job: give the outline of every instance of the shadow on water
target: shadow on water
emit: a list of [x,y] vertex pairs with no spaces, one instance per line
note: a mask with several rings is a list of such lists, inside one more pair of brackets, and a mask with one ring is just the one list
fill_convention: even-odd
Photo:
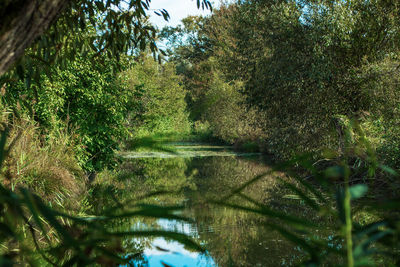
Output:
[[[187,146],[180,144],[175,147],[178,155],[171,153],[162,153],[174,156],[148,157],[150,152],[137,152],[127,153],[117,178],[108,183],[100,178],[93,190],[91,201],[91,207],[94,213],[100,214],[109,207],[115,204],[115,198],[122,202],[158,190],[172,191],[175,193],[149,198],[146,203],[168,205],[185,204],[181,214],[194,220],[191,222],[148,218],[123,221],[117,225],[110,225],[113,230],[128,229],[164,229],[173,230],[187,234],[206,247],[208,253],[204,254],[186,248],[178,242],[160,238],[127,239],[124,245],[132,254],[142,252],[140,258],[136,258],[135,266],[275,266],[285,266],[295,264],[303,254],[300,250],[274,232],[261,226],[260,217],[253,214],[236,211],[211,204],[209,200],[218,199],[249,179],[269,169],[259,154],[237,154],[226,147],[198,146],[191,144]],[[287,208],[281,201],[282,195],[275,176],[269,176],[246,189],[245,193],[258,201]]]

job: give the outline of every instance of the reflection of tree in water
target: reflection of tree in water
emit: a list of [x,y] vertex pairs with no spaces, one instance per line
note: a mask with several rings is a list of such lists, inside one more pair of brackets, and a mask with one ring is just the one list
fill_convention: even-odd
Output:
[[[251,178],[268,170],[266,166],[254,160],[231,157],[209,157],[205,158],[195,158],[190,163],[188,169],[191,173],[195,169],[198,173],[195,177],[195,182],[197,189],[198,187],[197,193],[208,198],[219,198],[228,193],[239,185],[247,181]],[[263,192],[275,184],[275,180],[271,177],[271,179],[267,178],[260,183],[258,183],[248,188],[246,194],[250,188],[252,197],[263,198]]]
[[[138,203],[137,198],[145,194],[157,190],[174,190],[187,187],[193,188],[193,185],[185,174],[186,168],[185,160],[181,158],[173,158],[171,159],[143,159],[127,160],[123,162],[118,173],[108,172],[104,172],[96,179],[92,185],[89,196],[87,201],[88,205],[86,213],[91,214],[107,214],[107,212],[114,212],[114,207],[118,207],[122,202],[125,210],[134,209],[134,205]],[[117,232],[127,231],[138,228],[145,229],[147,228],[158,229],[162,228],[157,224],[157,218],[139,217],[133,217],[113,221],[113,223],[108,223],[107,227],[111,230]],[[123,250],[126,255],[135,255],[135,266],[147,266],[147,260],[140,254],[145,248],[150,246],[154,239],[150,237],[142,238],[136,238],[128,237],[123,240]],[[182,201],[182,197],[178,195],[159,196],[158,201],[152,200],[158,204],[175,204]]]
[[[227,157],[223,158],[194,159],[189,168],[198,168],[198,175],[194,177],[197,189],[195,201],[193,197],[191,212],[196,222],[199,233],[200,239],[206,243],[211,255],[220,266],[261,266],[294,265],[305,257],[306,253],[276,232],[262,225],[273,220],[262,216],[221,207],[216,207],[206,203],[205,199],[219,199],[230,192],[232,188],[236,188],[250,179],[269,170],[267,166],[259,162],[240,158],[231,158]],[[266,205],[272,209],[290,214],[294,214],[299,218],[307,218],[321,226],[313,232],[313,238],[320,239],[327,239],[332,238],[330,228],[332,224],[331,218],[326,218],[312,210],[299,199],[290,198],[291,191],[278,181],[280,179],[294,183],[296,182],[282,173],[278,173],[265,177],[245,190],[245,194],[258,202]],[[234,203],[250,206],[243,198],[236,197],[230,200]],[[332,246],[338,246],[342,241],[332,240]],[[339,263],[339,259],[335,257],[328,261]]]
[[[92,189],[92,198],[91,204],[98,209],[102,209],[111,205],[115,205],[115,198],[120,202],[127,202],[154,191],[164,191],[178,192],[184,189],[194,189],[194,183],[192,182],[191,175],[187,175],[187,164],[188,158],[142,158],[127,160],[123,162],[117,174],[104,175],[98,178]],[[155,200],[158,204],[164,203],[175,204],[181,201],[182,196],[177,194],[158,196]]]
[[[204,241],[211,255],[219,266],[275,266],[284,263],[289,264],[295,260],[300,253],[293,245],[274,232],[260,226],[263,219],[256,215],[237,211],[221,207],[210,206],[204,200],[210,198],[218,199],[227,194],[234,188],[247,181],[251,178],[268,170],[266,166],[256,161],[230,157],[218,158],[196,159],[191,161],[189,169],[194,168],[198,169],[198,174],[194,177],[197,189],[196,198],[193,202],[191,212],[195,218],[199,231],[200,240]],[[267,192],[278,188],[275,177],[270,176],[248,188],[245,193],[258,201],[267,201],[270,197]],[[235,198],[233,201],[243,201]]]
[[[174,191],[179,193],[153,198],[147,203],[153,203],[171,205],[185,203],[188,207],[184,214],[195,219],[195,225],[190,226],[191,235],[196,237],[200,243],[206,244],[207,250],[219,266],[262,266],[291,265],[296,263],[303,253],[299,249],[275,232],[262,226],[265,219],[261,216],[216,206],[206,201],[210,199],[218,199],[227,194],[233,189],[259,174],[266,172],[269,168],[256,160],[228,157],[176,158],[149,158],[128,160],[124,162],[118,176],[107,181],[107,177],[100,177],[91,196],[96,196],[92,201],[94,210],[100,211],[115,203],[110,194],[103,190],[112,191],[114,196],[120,203],[157,190],[167,190]],[[288,193],[278,182],[275,176],[268,176],[246,189],[244,193],[256,200],[282,211],[295,210],[301,215],[319,217],[304,208],[298,200],[288,199],[282,197]],[[114,230],[140,225],[144,227],[160,228],[156,219],[146,218],[138,218],[128,221],[121,220],[120,225],[109,225]],[[130,248],[132,252],[151,246],[152,237],[141,240],[126,239],[124,245]],[[244,204],[244,199],[233,198],[232,202]],[[179,230],[179,226],[187,223],[175,223],[175,230]]]

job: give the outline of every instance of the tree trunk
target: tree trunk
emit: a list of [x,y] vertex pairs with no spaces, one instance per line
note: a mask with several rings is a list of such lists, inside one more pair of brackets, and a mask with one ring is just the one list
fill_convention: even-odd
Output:
[[64,7],[68,4],[69,0],[5,0],[0,6],[0,76],[6,72],[23,54],[25,49],[51,25]]

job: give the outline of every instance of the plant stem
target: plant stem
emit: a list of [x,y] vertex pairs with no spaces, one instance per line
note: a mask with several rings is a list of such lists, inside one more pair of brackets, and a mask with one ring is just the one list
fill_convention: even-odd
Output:
[[347,259],[347,263],[348,267],[353,267],[354,265],[353,251],[352,232],[352,228],[351,207],[351,196],[349,186],[349,181],[350,171],[348,165],[343,163],[344,167],[345,191],[344,203],[345,219],[346,224],[345,233],[346,239]]

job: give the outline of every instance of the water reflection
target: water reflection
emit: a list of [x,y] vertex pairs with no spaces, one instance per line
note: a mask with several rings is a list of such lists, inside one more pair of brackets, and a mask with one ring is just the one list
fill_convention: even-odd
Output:
[[[170,220],[143,219],[125,222],[113,227],[159,229],[166,229],[188,234],[208,249],[208,255],[189,250],[179,243],[161,238],[149,238],[133,240],[128,240],[125,244],[127,249],[131,251],[143,251],[143,257],[140,261],[136,261],[136,266],[286,266],[295,264],[302,255],[301,251],[282,238],[275,232],[270,231],[262,226],[262,218],[253,214],[235,211],[210,204],[209,199],[218,199],[249,179],[269,169],[258,155],[248,157],[228,151],[226,147],[195,146],[185,147],[180,144],[177,148],[179,156],[148,157],[148,152],[142,152],[145,157],[140,157],[139,153],[134,153],[132,157],[127,156],[117,181],[113,182],[113,195],[121,200],[127,199],[156,190],[170,190],[178,193],[151,198],[150,202],[168,204],[184,203],[187,208],[183,211],[184,215],[194,219],[194,223],[186,223]],[[271,176],[247,188],[245,193],[256,200],[271,204],[279,193],[275,177]],[[105,186],[100,183],[97,188],[98,192],[93,193],[92,205],[95,212],[100,213],[113,201],[108,199],[103,191]],[[193,157],[188,155],[201,155]]]
[[183,245],[175,241],[168,241],[162,238],[158,238],[152,241],[151,247],[145,249],[144,254],[147,259],[149,266],[156,266],[165,267],[165,264],[177,267],[186,266],[216,266],[214,260],[208,255],[197,252],[193,252],[186,250]]

